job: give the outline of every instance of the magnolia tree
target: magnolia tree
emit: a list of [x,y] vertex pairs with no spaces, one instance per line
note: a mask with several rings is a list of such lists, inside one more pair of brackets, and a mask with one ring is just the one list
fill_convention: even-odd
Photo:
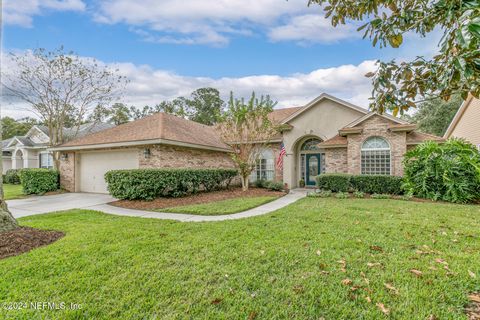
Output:
[[360,20],[366,22],[358,30],[363,30],[364,36],[370,38],[373,45],[401,47],[405,33],[415,33],[424,36],[435,30],[442,34],[438,53],[431,58],[419,56],[410,61],[403,61],[399,63],[395,61],[380,62],[377,71],[366,74],[372,78],[373,94],[371,108],[380,112],[391,111],[394,115],[405,112],[421,101],[438,97],[448,101],[453,94],[458,94],[465,100],[469,93],[478,98],[480,94],[480,11],[479,0],[430,0],[382,0],[374,1],[354,0],[350,1],[340,0],[309,0],[309,4],[317,3],[321,5],[334,26]]
[[278,131],[274,123],[269,120],[268,116],[272,111],[276,103],[271,100],[269,96],[262,96],[259,100],[253,92],[251,97],[247,102],[243,99],[237,99],[233,97],[233,93],[231,93],[227,109],[220,117],[220,121],[217,127],[220,132],[220,135],[225,144],[229,145],[233,150],[231,156],[239,172],[241,179],[243,192],[248,190],[248,180],[249,176],[255,167],[261,153],[262,149],[266,147]]
[[[78,132],[79,126],[84,122],[91,109],[98,105],[106,105],[118,98],[126,83],[125,77],[118,75],[118,71],[100,63],[93,59],[82,58],[71,52],[66,53],[62,48],[50,53],[44,49],[38,49],[18,54],[10,54],[11,67],[2,69],[2,85],[6,98],[26,103],[29,107],[48,127],[51,147],[65,142],[64,128],[68,125],[74,129],[74,137]],[[58,168],[58,153],[55,157],[55,163]]]

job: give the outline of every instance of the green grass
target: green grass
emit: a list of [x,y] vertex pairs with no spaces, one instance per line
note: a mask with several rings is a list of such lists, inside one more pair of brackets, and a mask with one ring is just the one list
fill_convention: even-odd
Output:
[[[189,223],[107,215],[90,211],[74,210],[67,212],[20,218],[22,225],[66,231],[66,237],[53,244],[16,257],[0,260],[0,302],[39,301],[78,303],[82,305],[82,310],[36,311],[32,310],[8,311],[0,309],[0,318],[33,319],[112,319],[116,318],[131,319],[245,319],[256,313],[258,319],[386,319],[376,304],[383,303],[390,311],[390,317],[396,319],[427,319],[431,314],[440,319],[466,319],[462,310],[468,301],[467,293],[480,289],[480,212],[479,206],[422,203],[393,200],[316,198],[307,198],[273,213],[248,219],[208,223]],[[411,268],[424,272],[421,278],[411,274]],[[440,263],[436,259],[445,260],[452,274]],[[384,286],[389,283],[398,290],[398,294]],[[342,280],[352,279],[352,285],[343,285]],[[469,270],[476,274],[476,279],[469,275]]]
[[5,200],[9,200],[21,198],[25,197],[25,195],[23,193],[22,186],[20,185],[7,184],[3,184],[4,194]]
[[261,205],[273,201],[279,197],[267,196],[262,196],[260,197],[249,197],[228,199],[204,204],[199,204],[180,206],[174,207],[155,210],[160,212],[187,213],[201,215],[220,215],[231,214],[241,212],[253,208],[257,207]]

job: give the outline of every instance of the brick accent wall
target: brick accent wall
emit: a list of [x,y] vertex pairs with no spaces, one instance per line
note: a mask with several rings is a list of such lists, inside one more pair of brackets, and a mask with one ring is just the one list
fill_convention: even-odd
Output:
[[[165,145],[150,145],[138,149],[139,163],[139,168],[234,168],[234,164],[229,154],[224,152],[213,151],[197,149],[173,146]],[[151,153],[151,157],[146,160],[143,153],[145,148],[149,148]]]
[[391,174],[399,176],[403,175],[403,164],[402,166],[403,157],[406,151],[406,132],[392,132],[388,130],[388,125],[394,123],[384,118],[376,115],[357,125],[364,128],[362,134],[352,134],[347,136],[348,144],[347,152],[348,166],[348,173],[353,174],[361,174],[361,146],[366,139],[373,136],[381,136],[389,142],[391,151]]
[[70,192],[75,192],[75,154],[76,153],[72,152],[67,153],[68,157],[66,160],[60,160],[59,170],[60,174],[60,187]]
[[348,173],[347,148],[345,147],[343,148],[329,148],[324,150],[325,156],[325,173]]

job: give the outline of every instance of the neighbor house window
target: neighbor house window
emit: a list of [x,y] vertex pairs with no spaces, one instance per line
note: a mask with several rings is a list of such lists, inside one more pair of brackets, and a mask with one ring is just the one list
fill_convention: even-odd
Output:
[[40,153],[40,168],[45,168],[49,169],[53,168],[53,155],[50,153]]
[[253,182],[257,180],[273,180],[275,172],[274,167],[274,155],[272,149],[264,149],[261,154],[257,162],[254,170],[250,176],[250,181]]
[[380,137],[371,137],[366,140],[363,144],[361,150],[361,173],[371,175],[390,175],[391,159],[390,151],[390,147],[387,141]]

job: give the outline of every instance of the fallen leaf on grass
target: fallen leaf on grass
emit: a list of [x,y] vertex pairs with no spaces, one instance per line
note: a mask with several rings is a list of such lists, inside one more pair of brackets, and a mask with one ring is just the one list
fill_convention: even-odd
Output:
[[342,265],[341,271],[345,273],[346,273],[346,263],[345,259],[341,259],[343,260],[336,261]]
[[383,303],[377,303],[376,305],[385,315],[389,315],[390,314],[390,310],[388,308],[387,309]]
[[473,272],[469,270],[468,269],[468,273],[471,278],[476,278],[476,274]]
[[317,250],[316,253],[319,257],[321,255],[321,251],[319,250]]
[[418,277],[421,277],[423,274],[423,272],[419,270],[416,269],[412,269],[409,271]]
[[428,319],[429,320],[438,320],[438,319],[435,315],[431,314]]
[[376,251],[383,252],[383,248],[379,246],[375,245],[371,245],[373,246],[370,246],[370,249],[374,251]]
[[388,289],[393,293],[396,295],[400,294],[399,293],[398,289],[393,286],[392,284],[388,283],[384,283],[384,286]]
[[319,272],[322,273],[320,274],[327,275],[331,273],[328,271],[323,270]]
[[368,303],[371,303],[372,301],[370,297],[368,296],[366,296],[365,299]]
[[303,292],[304,290],[303,286],[301,285],[296,285],[293,287],[293,291],[298,294]]
[[344,285],[348,285],[352,284],[352,280],[347,278],[341,281],[343,282],[340,282]]
[[480,295],[472,295],[474,294],[468,296],[470,300],[470,301],[478,303],[480,303]]
[[214,299],[212,302],[211,300],[211,304],[216,305],[220,304],[221,303],[223,299],[219,298]]
[[448,265],[448,263],[444,260],[440,258],[436,258],[438,259],[435,259],[435,262],[446,265]]
[[251,312],[250,313],[248,317],[248,320],[254,320],[257,316],[257,312],[253,311]]
[[377,263],[373,263],[369,262],[367,264],[368,267],[373,268],[371,267],[381,266],[381,263],[375,262]]

